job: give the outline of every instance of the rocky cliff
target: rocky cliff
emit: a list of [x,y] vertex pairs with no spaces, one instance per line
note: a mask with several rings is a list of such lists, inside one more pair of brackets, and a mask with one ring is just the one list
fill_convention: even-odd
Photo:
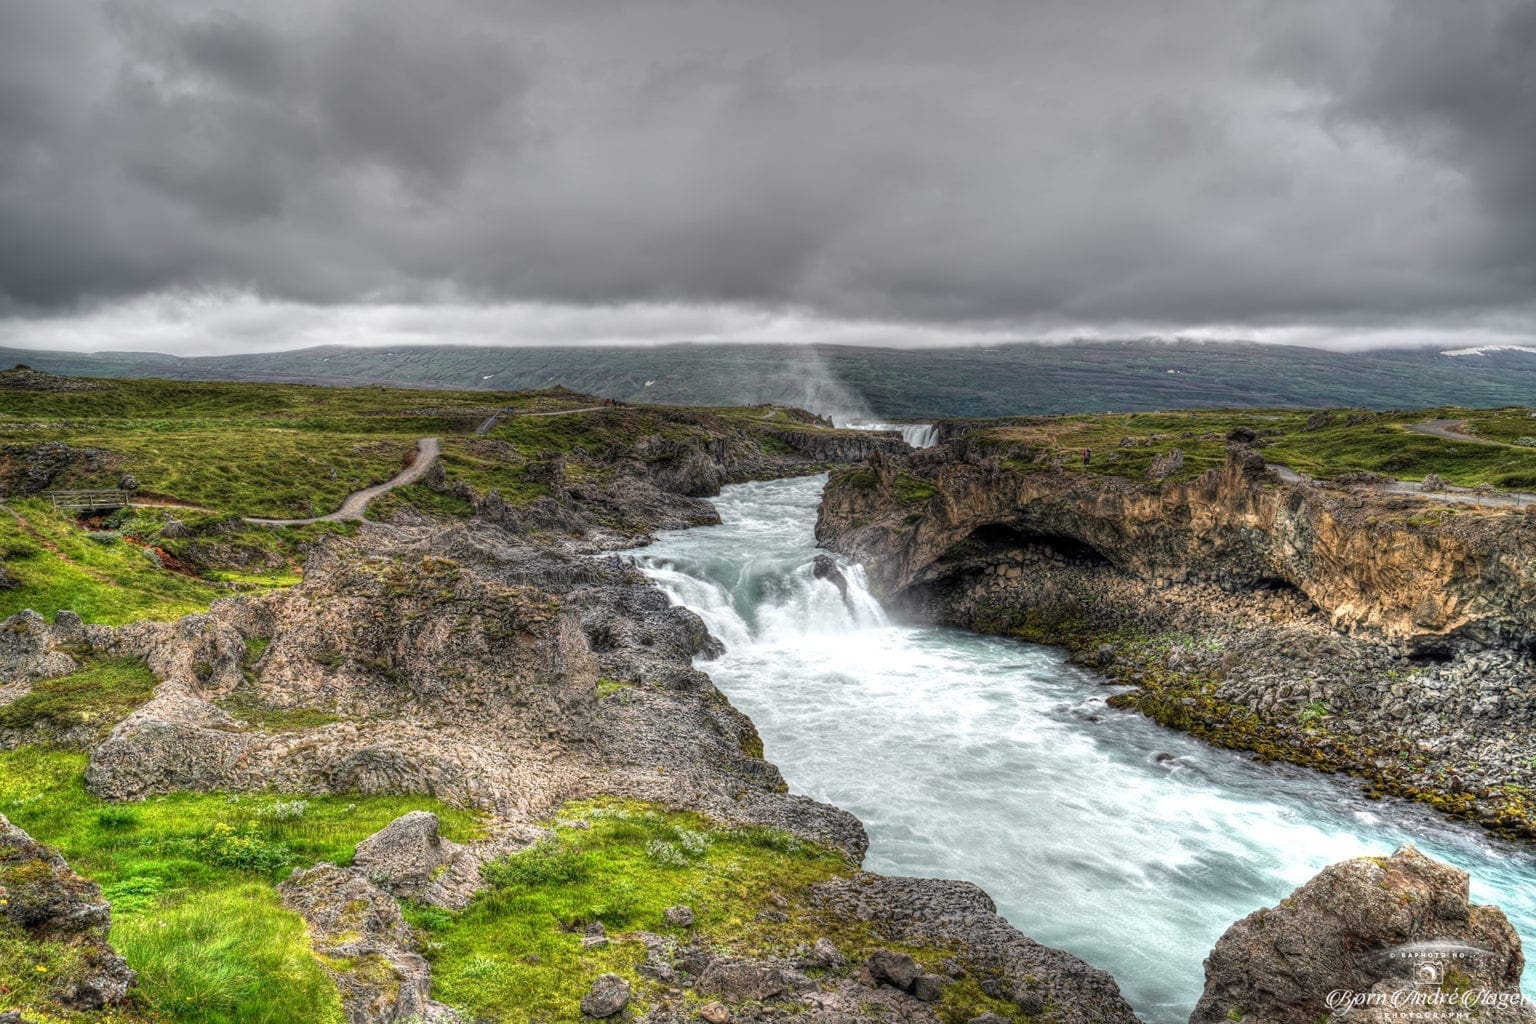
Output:
[[1416,796],[1509,833],[1536,834],[1536,820],[1526,802],[1536,744],[1507,724],[1536,713],[1536,516],[1514,509],[1450,511],[1406,495],[1320,485],[1266,465],[1259,453],[1241,444],[1230,445],[1225,465],[1188,483],[1154,483],[1068,470],[1021,452],[975,450],[964,435],[938,447],[833,475],[816,526],[819,541],[864,562],[874,589],[896,606],[925,619],[1070,646],[1077,658],[1138,689],[1114,699],[1218,743],[1369,778],[1373,791]]

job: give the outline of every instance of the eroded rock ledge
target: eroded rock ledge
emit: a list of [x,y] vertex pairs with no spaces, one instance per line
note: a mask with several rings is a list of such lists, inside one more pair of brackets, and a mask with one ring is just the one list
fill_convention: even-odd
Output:
[[964,436],[907,457],[874,457],[864,468],[833,475],[816,526],[820,542],[864,562],[874,589],[893,606],[922,619],[1069,646],[1077,659],[1136,689],[1114,700],[1222,745],[1366,777],[1372,792],[1413,796],[1511,835],[1536,835],[1528,788],[1536,783],[1536,740],[1509,725],[1536,715],[1536,516],[1515,511],[1467,511],[1453,516],[1410,497],[1324,486],[1270,469],[1255,450],[1233,443],[1224,467],[1187,484],[1150,485],[1116,477],[1063,472],[1020,452],[976,451]]

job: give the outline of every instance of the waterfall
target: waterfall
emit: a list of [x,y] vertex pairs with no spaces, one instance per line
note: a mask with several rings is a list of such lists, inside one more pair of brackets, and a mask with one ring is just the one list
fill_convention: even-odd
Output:
[[847,428],[876,431],[890,431],[899,432],[907,444],[914,449],[931,447],[938,443],[938,432],[935,424],[927,423],[885,423],[857,420],[851,420],[837,425]]
[[1387,854],[1404,841],[1470,872],[1474,901],[1499,905],[1526,939],[1536,936],[1536,870],[1529,853],[1400,801],[1366,801],[1356,783],[1284,765],[1262,765],[1106,705],[1109,689],[1054,648],[891,620],[869,593],[861,567],[838,559],[848,593],[814,574],[814,522],[824,477],[729,485],[715,501],[723,524],[669,533],[631,555],[671,599],[699,614],[727,651],[698,665],[756,724],[770,758],[795,790],[858,814],[871,838],[867,869],[892,874],[969,879],[986,889],[1009,921],[1036,941],[1067,950],[1114,974],[1125,996],[1148,1024],[1183,1024],[1203,986],[1202,959],[1227,926],[1260,907],[1273,905],[1327,864],[1350,856]]

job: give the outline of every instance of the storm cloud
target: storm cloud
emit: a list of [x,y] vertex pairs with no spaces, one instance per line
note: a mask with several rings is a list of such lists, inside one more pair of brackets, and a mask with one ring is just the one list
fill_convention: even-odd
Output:
[[146,308],[214,311],[241,324],[227,345],[279,343],[315,323],[365,330],[357,311],[451,311],[482,340],[518,340],[520,326],[591,314],[612,341],[631,308],[639,340],[665,309],[681,324],[791,323],[809,335],[864,324],[921,340],[1104,332],[1283,334],[1330,338],[1536,335],[1536,2],[1404,0],[1186,0],[1180,3],[988,0],[627,0],[623,2],[308,0],[236,3],[0,1],[0,340],[27,342],[30,324],[62,335],[69,323],[138,325]]

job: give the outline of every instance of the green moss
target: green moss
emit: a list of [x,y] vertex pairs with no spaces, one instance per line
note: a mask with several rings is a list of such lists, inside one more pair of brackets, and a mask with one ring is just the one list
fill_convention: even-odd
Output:
[[600,700],[613,694],[632,688],[635,684],[631,682],[616,680],[604,677],[597,680],[597,695]]
[[838,475],[838,480],[854,488],[862,490],[871,490],[879,487],[879,476],[871,470],[859,469]]
[[206,609],[212,601],[241,592],[252,592],[292,583],[296,577],[285,571],[214,581],[161,566],[143,544],[124,541],[108,545],[92,542],[88,531],[73,520],[36,500],[10,504],[0,511],[0,554],[16,586],[0,590],[0,619],[29,607],[49,618],[61,610],[73,610],[88,622],[114,625],[142,619],[167,620]]
[[897,499],[909,503],[925,502],[931,498],[937,493],[937,489],[932,483],[912,476],[906,473],[899,473],[893,485],[892,492]]
[[118,722],[151,697],[159,681],[141,662],[118,660],[90,665],[68,675],[35,681],[28,692],[0,709],[0,729],[38,729],[47,733],[58,733],[80,726],[92,726],[95,735],[103,736]]
[[318,728],[342,720],[337,714],[317,708],[280,706],[269,703],[251,688],[239,687],[227,696],[217,701],[217,705],[235,717],[264,732],[280,732]]
[[[36,1009],[48,1014],[48,1020],[86,1020],[108,1024],[139,1019],[138,1014],[128,1010],[104,1014],[74,1014],[60,1009],[53,999],[67,991],[71,983],[91,974],[92,966],[87,947],[69,942],[35,940],[20,928],[0,918],[0,1010],[15,1008]],[[28,1019],[43,1024],[42,1015],[28,1012]]]

